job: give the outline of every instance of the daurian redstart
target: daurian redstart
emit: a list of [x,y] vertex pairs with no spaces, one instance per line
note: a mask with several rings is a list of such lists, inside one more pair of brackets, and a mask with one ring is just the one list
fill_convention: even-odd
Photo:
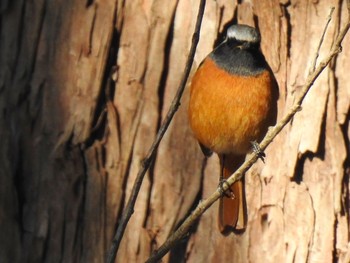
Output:
[[[266,133],[269,126],[275,125],[277,113],[278,88],[275,78],[260,49],[260,34],[255,28],[245,25],[233,25],[227,29],[226,39],[205,58],[197,70],[192,80],[189,107],[189,122],[195,136],[199,142],[204,154],[208,156],[212,152],[216,152],[220,158],[221,170],[220,174],[222,179],[228,178],[243,162],[247,153],[252,149],[252,142],[261,140]],[[247,223],[247,214],[243,181],[238,181],[231,186],[231,194],[222,196],[220,200],[219,213],[219,228],[224,235],[232,231],[239,232],[244,231]]]

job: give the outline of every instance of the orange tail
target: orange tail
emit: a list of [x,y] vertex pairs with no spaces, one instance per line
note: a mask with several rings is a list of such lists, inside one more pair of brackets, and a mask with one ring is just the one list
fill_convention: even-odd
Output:
[[[236,232],[243,232],[246,227],[247,216],[246,203],[244,191],[244,184],[243,179],[234,183],[231,187],[232,197],[223,196],[220,200],[219,213],[219,229],[222,234],[228,234],[233,231]],[[226,179],[234,173],[244,161],[244,156],[220,155],[221,169],[221,175],[222,179]]]

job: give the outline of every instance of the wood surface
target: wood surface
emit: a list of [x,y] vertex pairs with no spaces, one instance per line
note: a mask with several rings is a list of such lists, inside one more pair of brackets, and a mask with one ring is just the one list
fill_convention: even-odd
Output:
[[[199,4],[199,0],[128,0],[48,1],[2,0],[0,6],[0,262],[103,262],[119,219],[128,199],[136,175],[175,94],[183,73],[193,33]],[[207,211],[185,239],[164,258],[165,262],[350,262],[349,234],[350,114],[350,39],[347,35],[343,44],[343,51],[321,75],[306,97],[301,110],[267,149],[265,163],[259,161],[245,176],[249,226],[243,235],[221,236],[217,226],[217,203]],[[305,81],[320,41],[331,7],[335,7],[331,21],[320,50],[320,60],[327,54],[347,15],[345,1],[339,0],[322,1],[284,0],[249,1],[207,0],[198,48],[192,70],[194,72],[204,57],[221,41],[227,26],[236,22],[257,26],[262,34],[262,50],[279,83],[279,119],[287,112]],[[219,162],[216,154],[206,160],[190,130],[187,119],[188,89],[186,89],[179,108],[156,154],[155,160],[145,178],[132,216],[118,252],[116,262],[144,262],[201,200],[216,190],[219,177]],[[108,85],[108,75],[114,68],[113,83]]]

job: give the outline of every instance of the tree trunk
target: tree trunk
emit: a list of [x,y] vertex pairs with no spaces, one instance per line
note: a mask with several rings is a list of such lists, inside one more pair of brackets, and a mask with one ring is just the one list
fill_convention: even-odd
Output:
[[[126,204],[136,175],[174,96],[181,79],[190,45],[200,0],[63,1],[48,1],[2,0],[0,6],[0,181],[0,262],[103,262],[110,245],[117,223]],[[265,164],[260,161],[245,175],[248,215],[248,227],[242,235],[221,236],[217,226],[217,204],[210,208],[193,228],[191,234],[165,257],[166,262],[350,262],[349,236],[350,112],[350,82],[348,75],[350,64],[350,40],[347,35],[342,46],[344,50],[319,77],[305,99],[302,109],[267,149]],[[238,22],[258,27],[262,36],[262,50],[279,83],[279,118],[287,113],[305,81],[320,41],[331,7],[335,9],[321,49],[319,60],[326,56],[347,16],[345,1],[276,1],[249,1],[207,0],[199,43],[192,72],[221,39],[228,25]],[[216,155],[205,160],[188,126],[187,117],[188,87],[177,112],[156,154],[155,161],[145,177],[133,215],[128,225],[118,252],[116,262],[143,262],[157,249],[200,201],[217,189],[219,175],[219,162]],[[108,79],[113,70],[113,83]]]

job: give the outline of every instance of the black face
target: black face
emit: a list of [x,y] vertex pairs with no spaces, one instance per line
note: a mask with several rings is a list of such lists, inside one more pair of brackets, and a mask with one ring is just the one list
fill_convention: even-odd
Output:
[[230,73],[235,74],[248,76],[257,75],[269,67],[268,66],[264,57],[260,51],[260,35],[256,29],[245,25],[235,25],[228,28],[226,40],[215,49],[209,56],[217,65]]
[[246,41],[242,41],[235,39],[231,39],[227,38],[226,41],[227,45],[232,48],[249,49],[254,49],[259,50],[260,48],[260,43],[261,42],[257,43]]

